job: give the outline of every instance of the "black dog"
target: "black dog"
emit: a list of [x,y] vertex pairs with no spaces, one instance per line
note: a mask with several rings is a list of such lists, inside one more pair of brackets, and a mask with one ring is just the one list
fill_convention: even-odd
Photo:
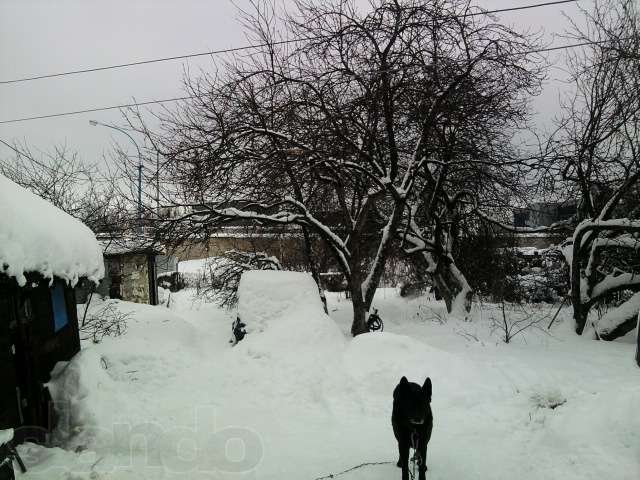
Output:
[[430,405],[432,393],[432,386],[430,378],[426,379],[423,386],[408,381],[406,377],[402,378],[394,390],[393,395],[394,400],[393,404],[392,421],[393,431],[398,443],[399,457],[397,465],[402,468],[402,480],[409,480],[409,447],[415,448],[419,469],[419,480],[425,480],[427,467],[426,463],[427,445],[431,436],[433,425],[433,418]]

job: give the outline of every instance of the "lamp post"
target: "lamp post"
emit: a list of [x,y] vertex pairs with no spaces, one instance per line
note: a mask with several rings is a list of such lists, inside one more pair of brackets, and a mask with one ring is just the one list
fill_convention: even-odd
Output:
[[138,155],[138,197],[137,201],[138,217],[138,225],[139,233],[142,233],[142,156],[138,145],[134,138],[125,130],[115,126],[99,122],[95,120],[89,120],[90,125],[95,126],[99,125],[105,127],[110,128],[124,134],[129,138],[136,148]]

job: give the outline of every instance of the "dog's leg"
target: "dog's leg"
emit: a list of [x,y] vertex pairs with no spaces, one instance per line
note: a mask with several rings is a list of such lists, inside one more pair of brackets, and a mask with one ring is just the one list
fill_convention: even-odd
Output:
[[426,480],[427,462],[426,464],[427,456],[427,446],[426,442],[422,441],[419,449],[420,453],[419,476],[419,480]]
[[398,441],[399,459],[397,464],[402,470],[402,480],[409,480],[409,443],[408,439],[403,438]]

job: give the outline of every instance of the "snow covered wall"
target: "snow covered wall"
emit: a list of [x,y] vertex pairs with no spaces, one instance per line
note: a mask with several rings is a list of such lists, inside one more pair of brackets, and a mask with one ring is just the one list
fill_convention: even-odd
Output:
[[0,272],[15,278],[21,286],[26,283],[25,272],[38,272],[46,278],[59,277],[74,285],[81,276],[97,282],[104,274],[104,268],[102,251],[92,231],[82,223],[38,196],[0,175]]

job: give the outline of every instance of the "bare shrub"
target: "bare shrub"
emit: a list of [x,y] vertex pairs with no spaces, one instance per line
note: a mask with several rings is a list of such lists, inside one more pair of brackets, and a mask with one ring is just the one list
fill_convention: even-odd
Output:
[[540,326],[550,315],[542,311],[535,312],[539,309],[528,307],[523,304],[510,304],[503,301],[499,303],[500,309],[499,317],[492,313],[490,318],[491,322],[492,331],[499,332],[502,340],[508,344],[518,335],[532,328],[545,332]]
[[98,343],[105,337],[117,337],[126,333],[127,322],[131,315],[130,313],[125,313],[119,310],[115,302],[105,302],[104,305],[92,312],[86,311],[80,329],[80,336],[81,340],[90,340],[94,343]]
[[282,270],[280,263],[276,257],[270,256],[263,252],[247,252],[232,250],[224,253],[222,257],[210,262],[205,270],[197,280],[196,289],[199,295],[203,295],[210,298],[222,307],[231,308],[237,304],[237,292],[241,276],[245,271],[254,270]]

